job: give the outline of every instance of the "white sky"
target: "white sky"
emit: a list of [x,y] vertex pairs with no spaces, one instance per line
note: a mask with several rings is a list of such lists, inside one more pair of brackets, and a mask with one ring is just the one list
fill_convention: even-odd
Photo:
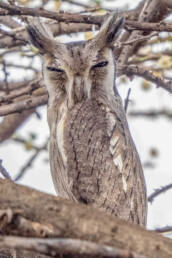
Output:
[[[153,120],[141,118],[133,119],[129,118],[129,123],[131,132],[143,163],[148,160],[152,162],[156,165],[155,169],[144,169],[147,186],[148,196],[155,189],[170,183],[172,182],[172,153],[171,149],[172,143],[172,138],[171,134],[172,128],[172,121],[165,118],[161,118]],[[156,89],[155,85],[152,85],[149,91],[150,92],[142,91],[140,86],[142,79],[136,79],[131,82],[128,80],[126,84],[120,85],[119,91],[123,99],[126,97],[129,86],[132,88],[130,97],[133,103],[129,105],[129,110],[147,110],[150,108],[158,110],[166,107],[172,111],[172,103],[170,94],[161,89]],[[42,153],[32,168],[28,170],[26,174],[19,183],[24,184],[49,193],[55,194],[54,188],[51,179],[49,165],[42,161],[48,157],[46,153]],[[148,228],[154,228],[168,225],[172,225],[172,205],[171,201],[172,197],[172,190],[170,190],[163,194],[154,201],[152,205],[149,205],[148,220]],[[0,157],[3,161],[4,165],[13,178],[18,173],[24,164],[33,153],[34,152],[26,152],[22,146],[9,140],[2,145],[0,145]],[[39,136],[36,143],[41,145],[49,135],[49,132],[46,120],[46,106],[39,109],[42,119],[40,122],[34,114],[17,133],[19,135],[25,137],[31,132],[36,132]],[[113,6],[120,9],[126,3],[130,5],[130,8],[134,8],[140,2],[139,0],[129,1],[121,1],[117,0],[113,2],[106,0],[107,7]],[[156,147],[159,151],[159,157],[151,159],[148,154],[151,147]],[[17,80],[23,76],[21,70],[16,70],[11,72],[11,79],[14,75]],[[14,58],[9,57],[9,60],[18,63],[24,62],[25,65],[27,60],[22,60],[16,57]],[[24,75],[26,79],[32,73],[28,71]],[[76,7],[72,7],[69,11],[77,11]],[[37,66],[40,66],[40,62],[37,58]],[[68,7],[68,4],[64,3],[64,8]],[[80,1],[83,3],[87,3],[87,1]]]

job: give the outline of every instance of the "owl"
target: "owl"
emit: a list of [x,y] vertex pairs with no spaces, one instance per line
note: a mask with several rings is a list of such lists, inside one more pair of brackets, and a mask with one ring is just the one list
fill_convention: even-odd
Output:
[[146,189],[141,163],[135,145],[131,136],[120,96],[115,85],[116,73],[116,64],[113,53],[114,49],[114,44],[124,24],[124,17],[112,13],[106,20],[98,33],[91,40],[63,44],[55,40],[48,29],[37,19],[27,25],[28,34],[31,42],[39,51],[42,56],[43,64],[42,72],[45,85],[49,95],[48,106],[48,120],[50,132],[50,167],[54,185],[58,195],[62,197],[86,204],[112,215],[117,216],[131,222],[145,226],[147,210]]

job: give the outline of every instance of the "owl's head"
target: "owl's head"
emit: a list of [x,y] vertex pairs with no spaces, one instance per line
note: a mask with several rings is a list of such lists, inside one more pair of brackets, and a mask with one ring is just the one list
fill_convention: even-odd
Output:
[[32,44],[38,49],[43,59],[43,75],[46,86],[50,96],[58,98],[64,96],[70,108],[76,103],[80,102],[88,98],[92,98],[97,94],[114,94],[113,90],[115,77],[115,61],[113,55],[113,47],[116,39],[124,23],[124,17],[117,14],[111,14],[105,22],[95,37],[87,41],[64,44],[56,41],[45,27],[38,19],[35,20],[27,26],[28,33]]

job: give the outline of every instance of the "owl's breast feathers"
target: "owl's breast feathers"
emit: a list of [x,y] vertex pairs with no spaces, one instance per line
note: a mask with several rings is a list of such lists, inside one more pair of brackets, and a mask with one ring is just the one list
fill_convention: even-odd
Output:
[[[83,202],[99,209],[133,222],[144,225],[146,217],[146,191],[144,179],[139,157],[129,131],[128,125],[126,121],[124,113],[116,112],[102,103],[95,100],[88,100],[78,104],[70,111],[63,115],[57,125],[57,129],[56,133],[58,149],[57,160],[61,160],[62,166],[66,177],[65,181],[68,185],[73,196],[77,200]],[[62,175],[58,172],[56,178]],[[55,180],[61,180],[60,178]]]

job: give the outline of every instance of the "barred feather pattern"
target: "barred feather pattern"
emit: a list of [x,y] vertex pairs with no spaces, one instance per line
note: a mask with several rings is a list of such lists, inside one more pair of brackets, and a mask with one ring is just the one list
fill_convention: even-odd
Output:
[[[59,149],[56,145],[56,139],[51,138],[51,142],[50,157],[53,157],[53,162],[50,162],[55,166],[51,168],[54,172],[56,184],[60,195],[78,201],[92,206],[113,215],[123,218],[127,220],[144,226],[146,222],[146,188],[141,165],[139,157],[129,131],[122,105],[119,97],[114,97],[114,105],[121,107],[116,111],[102,101],[94,99],[77,104],[73,110],[66,113],[65,118],[61,118],[63,125],[63,135],[64,141],[63,143],[65,160],[60,153]],[[54,129],[55,138],[57,136],[57,123]],[[64,179],[64,183],[56,181]],[[59,167],[59,173],[56,172]],[[61,187],[67,187],[68,189]]]

